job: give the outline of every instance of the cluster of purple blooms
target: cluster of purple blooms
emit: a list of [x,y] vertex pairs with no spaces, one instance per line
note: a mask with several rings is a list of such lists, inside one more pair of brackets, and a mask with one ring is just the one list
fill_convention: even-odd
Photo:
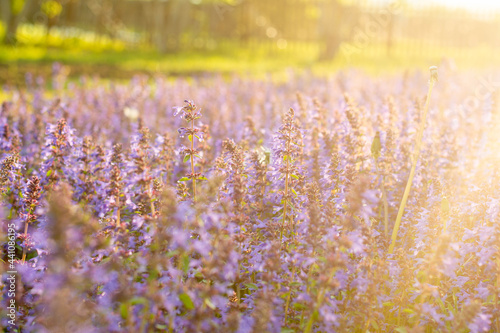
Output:
[[[8,271],[7,224],[16,224],[16,325],[9,324],[7,314],[7,274],[2,274],[0,316],[4,332],[487,332],[500,332],[500,164],[498,143],[500,130],[500,94],[491,94],[472,107],[464,107],[469,76],[448,71],[434,91],[415,179],[398,236],[395,253],[388,255],[390,241],[384,221],[385,204],[391,231],[410,170],[412,152],[425,98],[425,76],[419,74],[372,79],[357,72],[341,73],[329,78],[292,74],[285,83],[257,79],[202,77],[193,80],[137,77],[126,83],[108,83],[92,78],[57,83],[48,88],[43,80],[28,80],[25,89],[4,88],[7,98],[0,110],[0,186],[2,223],[0,231],[2,273]],[[193,100],[181,105],[186,95]]]

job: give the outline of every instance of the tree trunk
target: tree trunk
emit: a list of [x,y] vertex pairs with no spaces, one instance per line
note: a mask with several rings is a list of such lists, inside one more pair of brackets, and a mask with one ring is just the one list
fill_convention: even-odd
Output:
[[14,12],[13,4],[13,0],[5,0],[1,2],[0,8],[3,14],[2,19],[6,24],[6,32],[3,39],[3,43],[8,45],[12,45],[16,43],[17,20],[17,16]]
[[77,25],[77,23],[76,17],[77,9],[80,5],[79,0],[70,0],[66,3],[65,8],[65,13],[64,22],[65,26],[69,27],[73,27]]
[[343,6],[336,0],[322,3],[321,17],[319,21],[319,30],[320,38],[324,45],[324,47],[319,56],[319,60],[331,60],[336,54],[342,41],[339,31],[342,23],[342,18],[344,10]]
[[167,38],[167,43],[166,52],[175,52],[179,50],[180,46],[180,42],[181,36],[190,23],[189,20],[191,16],[191,5],[188,1],[182,0],[171,0],[170,5],[168,19],[165,25],[166,27],[164,36]]
[[153,8],[153,12],[152,15],[154,24],[153,27],[153,41],[156,46],[157,50],[161,53],[166,53],[166,37],[165,39],[164,34],[163,27],[164,29],[165,10],[165,2],[157,0],[152,4],[151,3],[151,8]]
[[38,4],[38,0],[25,0],[24,5],[20,11],[16,13],[13,5],[15,0],[0,0],[0,10],[2,14],[2,18],[3,22],[6,22],[6,32],[2,43],[6,44],[14,45],[17,41],[16,34],[19,23],[21,22],[28,12],[32,11],[37,4]]

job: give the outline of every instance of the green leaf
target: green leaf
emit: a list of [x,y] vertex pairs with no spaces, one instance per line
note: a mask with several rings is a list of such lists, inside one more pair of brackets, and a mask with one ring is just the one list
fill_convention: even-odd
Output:
[[410,313],[408,314],[413,314],[414,312],[414,310],[407,308],[402,310],[404,311],[402,312]]
[[120,315],[122,318],[123,319],[127,319],[128,317],[129,312],[129,308],[128,303],[122,303],[120,306]]
[[149,271],[148,269],[149,276],[148,274],[148,279],[146,280],[150,281],[157,280],[159,273],[156,269],[152,268]]
[[206,180],[208,179],[204,176],[200,176],[196,179],[201,180]]
[[187,154],[184,158],[183,162],[185,163],[186,162],[190,159],[191,155],[189,154]]
[[449,200],[445,197],[443,197],[441,201],[441,212],[444,214],[448,214],[450,210],[450,205]]
[[293,306],[294,309],[297,310],[301,310],[306,309],[306,306],[304,304],[300,303],[294,303]]
[[181,302],[182,302],[186,309],[190,310],[194,309],[194,304],[189,295],[185,293],[183,293],[179,295],[179,298]]
[[446,310],[446,308],[442,300],[438,297],[437,296],[436,300],[442,311],[445,312]]
[[49,177],[52,173],[53,170],[51,169],[47,171],[46,176],[47,177]]
[[270,164],[271,154],[271,152],[269,151],[265,151],[265,163],[266,165]]
[[189,142],[190,140],[192,143],[193,137],[192,135],[188,135]]
[[182,260],[182,268],[185,274],[186,272],[187,274],[187,272],[189,268],[190,258],[188,255],[185,255]]
[[187,177],[182,177],[182,178],[178,180],[181,182],[187,181],[190,179]]
[[392,302],[385,302],[381,304],[386,307],[390,307],[394,306],[394,303]]
[[293,174],[291,174],[291,178],[292,177],[298,180],[299,180],[299,177],[297,175]]
[[130,300],[130,304],[132,305],[141,304],[147,304],[147,302],[148,302],[146,298],[142,297],[134,297]]
[[34,250],[29,251],[26,256],[26,260],[28,260],[29,262],[29,260],[38,256],[38,251],[36,249],[32,249]]
[[377,160],[379,158],[381,149],[382,148],[380,138],[380,132],[377,132],[372,142],[371,149],[372,156]]
[[167,252],[166,256],[167,254],[167,258],[168,257],[170,258],[175,256],[178,255],[179,251],[178,250],[175,250]]
[[258,288],[258,286],[254,283],[247,283],[243,284],[246,285],[244,286],[251,290],[257,290]]

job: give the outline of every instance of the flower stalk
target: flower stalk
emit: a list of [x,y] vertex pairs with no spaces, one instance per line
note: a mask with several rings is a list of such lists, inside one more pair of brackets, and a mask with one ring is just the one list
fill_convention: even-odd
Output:
[[284,177],[284,189],[282,198],[283,208],[282,216],[280,224],[280,243],[282,243],[286,226],[291,227],[293,233],[292,211],[294,208],[291,202],[292,198],[292,192],[296,194],[292,187],[292,181],[291,177],[298,179],[297,168],[294,164],[294,156],[299,153],[299,146],[297,143],[301,138],[301,134],[294,118],[295,114],[293,109],[290,108],[286,114],[283,123],[278,132],[278,148],[276,152],[278,160],[278,172]]
[[24,243],[22,257],[22,264],[24,264],[26,259],[28,243],[28,228],[30,223],[36,221],[37,217],[34,213],[36,208],[38,204],[38,199],[40,198],[41,194],[40,179],[34,175],[28,182],[25,194],[24,207],[25,205],[26,212],[23,217],[24,217],[25,226],[23,235],[22,236]]
[[[194,158],[194,154],[190,154],[191,174],[194,175],[195,171],[194,166],[195,168]],[[193,194],[193,201],[197,200],[196,199],[196,178],[194,177],[192,178]],[[191,151],[194,151],[194,139],[191,135]],[[194,125],[194,117],[191,121],[191,130],[193,133],[195,128]]]
[[377,132],[372,143],[371,149],[372,155],[375,161],[375,164],[377,171],[382,177],[381,182],[381,188],[383,205],[384,213],[384,237],[387,238],[388,236],[388,208],[387,195],[385,187],[385,174],[381,170],[379,160],[380,154],[382,147],[380,139],[380,132]]
[[186,128],[182,127],[177,130],[181,138],[187,135],[190,142],[190,147],[183,150],[184,158],[184,162],[190,161],[190,169],[191,173],[180,179],[180,182],[191,180],[192,181],[193,201],[194,203],[196,200],[196,181],[206,179],[200,172],[195,172],[195,157],[201,158],[200,152],[195,147],[194,141],[197,137],[199,141],[203,141],[202,133],[203,135],[203,130],[195,126],[195,120],[201,118],[201,112],[192,101],[185,100],[185,107],[178,107],[175,109],[174,116],[180,113],[182,113],[181,117],[190,125]]

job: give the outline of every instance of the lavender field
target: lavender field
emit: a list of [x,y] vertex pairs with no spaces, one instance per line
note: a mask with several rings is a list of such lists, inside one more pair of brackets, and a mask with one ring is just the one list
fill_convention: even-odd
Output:
[[[112,82],[86,77],[70,82],[59,72],[46,81],[27,76],[26,89],[6,88],[0,116],[2,226],[0,230],[2,279],[1,325],[5,332],[404,332],[500,332],[500,92],[475,93],[478,73],[460,73],[445,67],[439,69],[439,81],[425,71],[400,75],[371,77],[356,71],[344,71],[328,78],[290,72],[285,82],[237,77],[201,76],[194,79],[177,79],[136,77],[126,82]],[[404,210],[400,209],[406,187],[409,192]]]

